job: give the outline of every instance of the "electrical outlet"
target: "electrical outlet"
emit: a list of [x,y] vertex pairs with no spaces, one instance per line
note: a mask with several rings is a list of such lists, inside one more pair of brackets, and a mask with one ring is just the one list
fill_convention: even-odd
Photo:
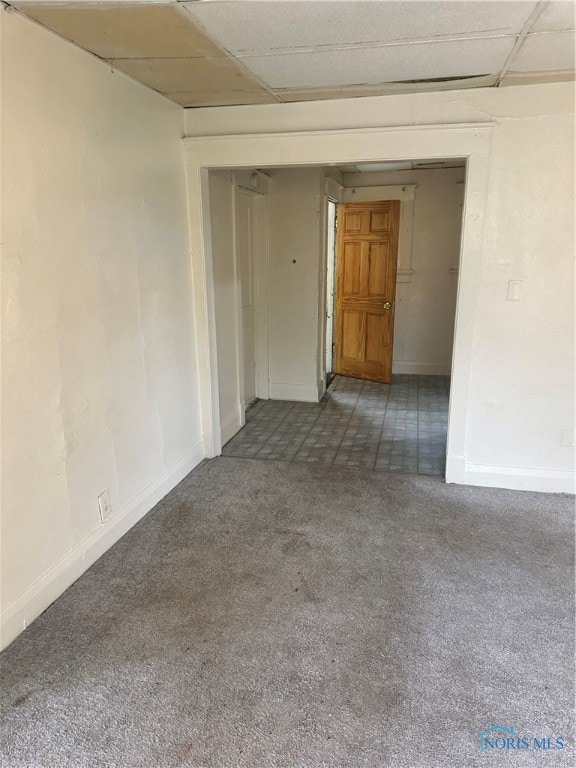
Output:
[[507,301],[520,301],[522,296],[522,288],[523,280],[511,280],[508,282],[507,295]]
[[97,497],[99,511],[100,521],[102,523],[109,518],[112,512],[110,496],[109,492],[110,491],[106,490]]

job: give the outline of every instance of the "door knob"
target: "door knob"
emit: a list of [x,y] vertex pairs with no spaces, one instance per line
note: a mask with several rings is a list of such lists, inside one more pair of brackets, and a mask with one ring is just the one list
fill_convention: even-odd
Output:
[[383,305],[383,309],[387,310],[391,310],[392,308],[392,303],[387,301]]

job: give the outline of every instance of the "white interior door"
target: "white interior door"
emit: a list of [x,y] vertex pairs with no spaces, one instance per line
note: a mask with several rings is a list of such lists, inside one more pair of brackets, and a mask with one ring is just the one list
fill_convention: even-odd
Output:
[[256,398],[255,334],[254,285],[254,218],[253,195],[240,188],[236,188],[236,254],[240,288],[241,321],[242,331],[241,335],[242,345],[241,351],[243,376],[243,392],[242,397],[245,409]]

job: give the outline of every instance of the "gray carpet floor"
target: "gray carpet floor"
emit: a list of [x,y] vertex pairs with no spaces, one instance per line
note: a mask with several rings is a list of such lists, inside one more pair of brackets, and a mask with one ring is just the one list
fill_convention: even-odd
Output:
[[[200,466],[102,558],[2,654],[2,767],[291,768],[406,768],[574,765],[573,696],[573,498],[446,485],[438,478],[222,457]],[[565,750],[480,751],[478,733],[495,724],[510,727],[525,738],[562,737],[569,743]]]

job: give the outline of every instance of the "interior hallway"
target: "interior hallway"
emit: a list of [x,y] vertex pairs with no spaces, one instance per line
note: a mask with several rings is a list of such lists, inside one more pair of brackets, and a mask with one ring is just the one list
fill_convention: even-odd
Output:
[[554,754],[499,752],[497,766],[573,765],[573,499],[553,495],[448,485],[436,478],[292,463],[219,457],[197,468],[32,624],[1,656],[2,764],[14,768],[362,768],[483,768],[487,755],[481,752],[477,733],[494,724],[514,726],[525,736],[564,736],[571,746]]
[[247,425],[223,448],[223,454],[229,456],[302,462],[375,470],[444,476],[447,428],[449,376],[395,375],[391,385],[338,376],[333,379],[320,403],[299,403],[269,400],[257,402],[247,413]]

